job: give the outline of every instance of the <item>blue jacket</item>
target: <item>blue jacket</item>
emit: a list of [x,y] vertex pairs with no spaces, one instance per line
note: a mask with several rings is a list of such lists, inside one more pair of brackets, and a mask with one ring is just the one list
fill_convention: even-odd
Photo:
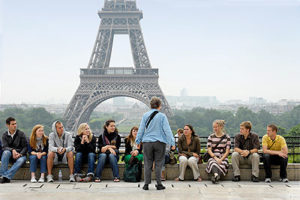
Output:
[[157,114],[155,116],[150,123],[147,129],[146,128],[146,124],[150,116],[154,111],[159,111],[156,109],[152,109],[144,114],[141,121],[136,139],[136,143],[139,144],[142,142],[154,142],[159,141],[168,144],[172,146],[175,146],[175,142],[173,134],[169,125],[168,119],[167,119],[166,115],[160,112]]

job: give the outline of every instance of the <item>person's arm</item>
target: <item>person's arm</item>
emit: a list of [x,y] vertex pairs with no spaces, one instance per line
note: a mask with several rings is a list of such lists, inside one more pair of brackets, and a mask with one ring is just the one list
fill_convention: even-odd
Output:
[[212,141],[211,136],[209,136],[207,142],[207,153],[212,157],[210,158],[215,158],[216,157],[213,151],[212,150]]
[[91,152],[95,153],[96,145],[96,139],[93,134],[92,140],[87,144],[86,143],[89,152]]
[[145,129],[145,116],[143,116],[139,126],[138,132],[136,138],[136,143],[139,144],[142,142],[142,139],[144,135]]
[[238,147],[240,147],[240,145],[239,134],[237,134],[234,139],[234,151],[239,153],[240,154],[244,151]]
[[130,142],[126,137],[125,142],[125,155],[127,155],[131,153],[132,149]]
[[81,144],[81,140],[79,136],[77,135],[74,141],[74,147],[76,152],[82,152],[84,148],[85,145],[83,144]]
[[231,145],[231,141],[230,136],[227,135],[226,140],[227,138],[226,147],[226,151],[224,155],[223,155],[221,159],[222,161],[225,160],[228,156],[230,152]]
[[250,150],[250,154],[255,153],[259,152],[258,151],[259,148],[260,150],[260,146],[259,139],[258,135],[255,135],[255,136],[252,142],[253,142],[253,149]]
[[20,150],[20,154],[23,156],[25,156],[27,154],[28,148],[28,144],[27,139],[24,133],[22,131],[22,134],[20,134],[20,148],[21,146]]
[[2,136],[2,143],[3,151],[7,150],[12,152],[13,148],[9,147],[6,135],[7,135],[7,132],[5,132]]
[[100,135],[98,141],[98,146],[100,150],[101,153],[105,153],[108,149],[108,146],[104,144],[103,140],[102,135]]
[[68,133],[66,136],[68,137],[66,137],[67,141],[67,145],[66,150],[67,153],[73,151],[74,147],[73,139],[72,138],[71,134]]
[[58,147],[55,147],[55,144],[54,139],[55,141],[54,134],[56,133],[50,133],[49,138],[49,150],[52,152],[58,152]]

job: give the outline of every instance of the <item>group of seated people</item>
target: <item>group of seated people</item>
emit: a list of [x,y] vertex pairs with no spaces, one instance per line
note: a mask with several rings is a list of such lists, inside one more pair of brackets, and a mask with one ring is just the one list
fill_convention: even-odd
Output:
[[[0,172],[0,183],[9,183],[19,169],[26,161],[28,152],[30,162],[31,182],[37,182],[41,183],[45,182],[45,176],[47,172],[47,182],[54,182],[52,173],[53,165],[61,163],[68,164],[70,173],[69,182],[88,182],[92,181],[99,182],[101,181],[102,172],[106,163],[109,163],[112,169],[114,182],[120,182],[118,163],[119,159],[119,149],[121,142],[121,138],[119,134],[114,120],[108,120],[104,125],[104,132],[99,136],[98,141],[92,133],[88,124],[83,122],[78,128],[74,142],[71,134],[65,131],[62,122],[56,120],[52,126],[52,131],[47,138],[44,132],[44,128],[41,124],[33,127],[32,132],[28,142],[24,133],[17,129],[17,124],[16,119],[9,117],[6,121],[6,125],[8,129],[2,136],[2,152]],[[251,131],[253,125],[248,121],[240,123],[240,132],[235,136],[234,143],[234,151],[231,158],[233,170],[233,174],[232,181],[241,181],[239,164],[248,164],[252,166],[252,172],[251,181],[255,182],[259,182],[259,167],[260,157],[257,151],[261,148],[258,135]],[[226,175],[228,171],[229,165],[228,157],[230,153],[231,145],[230,137],[224,130],[225,124],[225,120],[215,120],[213,123],[213,133],[208,137],[207,144],[207,150],[208,158],[206,172],[210,174],[212,183],[218,183],[221,177]],[[187,166],[191,167],[193,174],[194,181],[201,181],[199,166],[202,160],[200,152],[201,148],[200,139],[196,134],[191,125],[185,125],[184,128],[177,131],[177,146],[179,165],[179,174],[175,181],[184,181]],[[270,183],[272,177],[271,164],[280,165],[280,181],[284,182],[288,182],[286,169],[288,161],[288,149],[284,138],[277,134],[277,128],[274,124],[267,125],[267,134],[262,137],[263,160],[265,172],[265,182]],[[137,145],[136,138],[139,127],[133,127],[125,140],[125,154],[123,158],[125,164],[125,168],[134,161],[142,163],[143,159],[142,144]],[[170,159],[169,157],[171,148],[168,145],[165,158],[165,163],[168,164]],[[82,163],[88,163],[88,170],[86,174],[82,174]],[[98,142],[99,151],[98,156],[98,160],[95,171],[96,149],[96,142]],[[38,181],[36,174],[38,162],[40,165],[40,175]],[[163,168],[162,173],[162,180],[165,180],[165,172]],[[10,161],[12,166],[8,168]]]

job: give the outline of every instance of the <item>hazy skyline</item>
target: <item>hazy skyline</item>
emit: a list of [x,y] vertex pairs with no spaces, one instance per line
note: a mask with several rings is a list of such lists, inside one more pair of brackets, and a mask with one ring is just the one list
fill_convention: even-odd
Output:
[[[300,83],[300,0],[294,0],[145,0],[137,0],[137,7],[143,11],[144,17],[141,21],[141,25],[149,57],[153,68],[159,68],[160,77],[159,82],[165,95],[180,95],[181,89],[186,88],[190,96],[215,96],[220,100],[240,99],[245,100],[252,96],[263,97],[270,101],[276,101],[280,99],[300,99],[299,87]],[[103,7],[104,0],[43,0],[28,0],[24,1],[10,0],[4,0],[0,5],[0,42],[0,103],[69,103],[79,84],[79,68],[86,68],[90,58],[100,22],[97,12]],[[117,35],[114,41],[111,66],[133,66],[128,35]]]

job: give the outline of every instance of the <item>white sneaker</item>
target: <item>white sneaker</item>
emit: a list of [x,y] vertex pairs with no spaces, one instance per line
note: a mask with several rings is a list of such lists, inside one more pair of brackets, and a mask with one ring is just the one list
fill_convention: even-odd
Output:
[[47,181],[48,183],[53,182],[54,182],[53,177],[53,175],[49,174],[47,177]]
[[280,178],[279,181],[280,182],[288,183],[290,181],[286,178],[282,178],[284,179]]
[[271,179],[270,178],[266,178],[265,181],[265,183],[271,183]]
[[40,177],[38,181],[40,183],[44,183],[45,182],[44,177]]
[[37,183],[37,181],[35,177],[32,177],[31,179],[31,183]]
[[69,182],[75,182],[75,179],[73,174],[70,174],[70,177]]

